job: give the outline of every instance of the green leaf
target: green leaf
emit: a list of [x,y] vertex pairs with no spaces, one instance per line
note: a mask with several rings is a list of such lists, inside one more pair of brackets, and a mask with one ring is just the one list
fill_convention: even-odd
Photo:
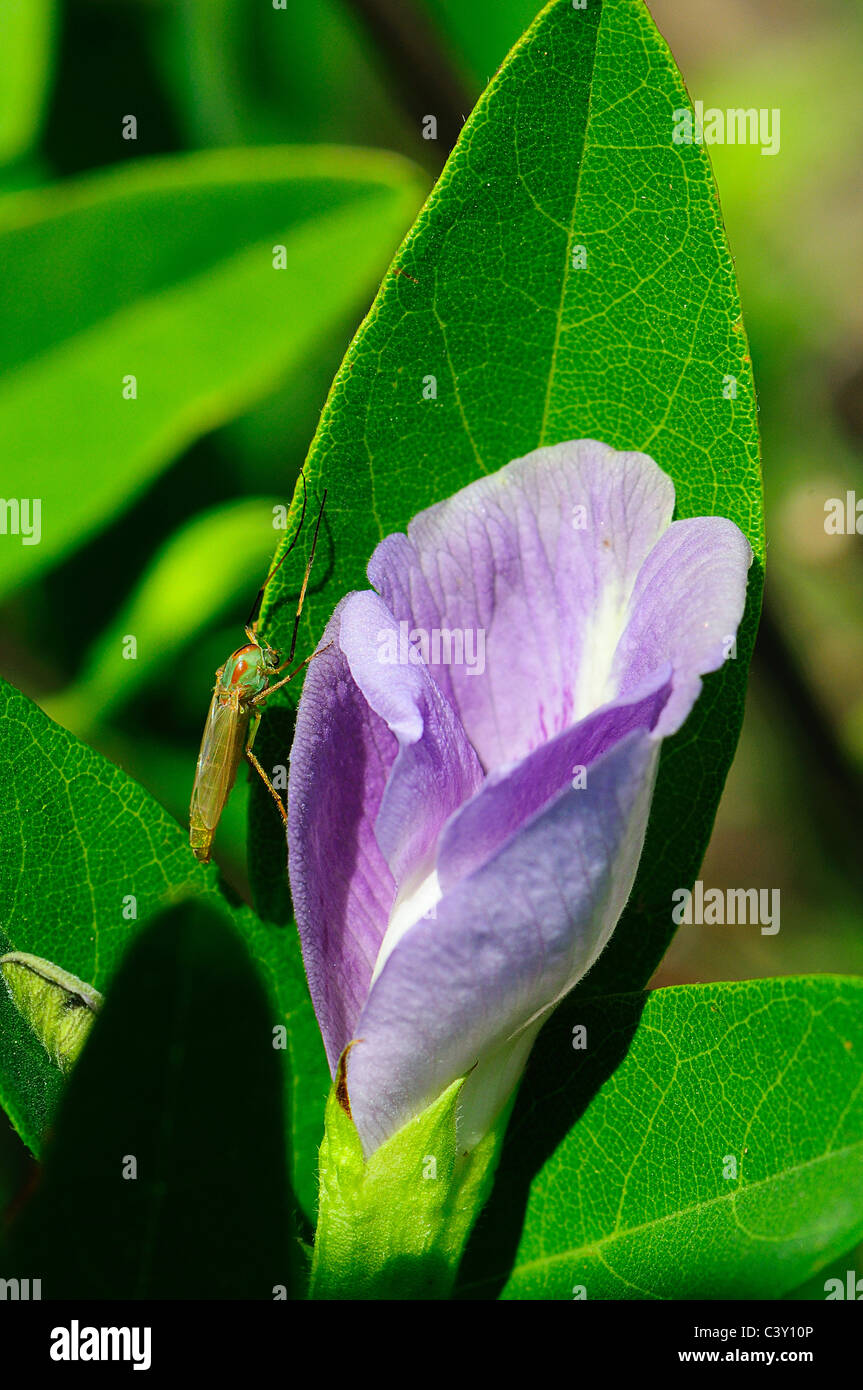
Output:
[[140,934],[127,953],[63,1097],[39,1190],[12,1228],[3,1263],[9,1268],[39,1272],[42,1298],[272,1298],[280,1285],[283,1297],[300,1294],[301,1257],[287,1183],[278,1055],[273,1045],[269,1003],[245,947],[222,914],[203,904],[187,903],[169,910]]
[[[105,715],[165,668],[202,628],[225,612],[231,601],[246,595],[249,605],[267,573],[273,532],[273,503],[266,499],[253,498],[231,502],[201,513],[176,532],[155,556],[131,596],[88,653],[81,672],[74,686],[45,702],[47,713],[71,730],[82,735],[99,723]],[[123,659],[126,636],[133,635],[137,644],[135,660]]]
[[[487,88],[339,371],[309,454],[307,473],[313,493],[328,487],[326,527],[298,646],[300,657],[311,652],[337,600],[349,589],[368,588],[365,566],[378,540],[404,528],[416,512],[540,445],[586,437],[651,454],[676,482],[678,516],[721,514],[740,524],[755,548],[748,607],[734,660],[708,682],[688,725],[665,747],[640,876],[612,943],[587,982],[595,992],[644,986],[671,936],[671,892],[695,878],[736,742],[760,597],[763,547],[755,397],[734,275],[704,146],[673,144],[673,112],[688,102],[681,79],[641,0],[603,0],[582,10],[557,0],[539,17]],[[275,646],[284,645],[303,558],[300,546],[270,587],[262,626]],[[586,247],[587,269],[573,269],[573,250]],[[424,380],[437,380],[437,399],[423,399]],[[722,394],[731,376],[737,381],[736,398]],[[296,698],[299,681],[286,688],[285,698]]]
[[350,141],[356,130],[356,111],[362,111],[362,135],[369,145],[404,146],[406,131],[400,128],[385,75],[362,25],[343,0],[316,0],[314,6],[288,5],[278,10],[271,4],[249,5],[247,0],[187,0],[165,6],[159,44],[168,83],[187,142],[194,146],[224,144],[258,144],[281,140],[316,143]]
[[[0,428],[4,441],[4,497],[41,500],[41,541],[36,545],[6,541],[0,549],[0,593],[27,581],[107,520],[197,436],[225,422],[273,389],[360,301],[422,197],[421,175],[396,156],[353,150],[276,148],[198,154],[126,166],[48,191],[14,194],[0,201],[0,256],[4,265],[0,309],[17,327],[0,348]],[[137,379],[137,399],[124,399],[124,379]],[[285,269],[274,269],[274,246],[285,246]],[[51,266],[50,294],[46,294],[45,266]]]
[[0,9],[0,166],[26,155],[38,135],[51,68],[51,56],[56,15],[55,0],[5,0]]
[[858,1272],[863,1264],[863,1245],[858,1244],[835,1258],[825,1265],[809,1280],[786,1293],[784,1297],[790,1301],[824,1301],[849,1298],[858,1301],[863,1288]]
[[[571,1299],[582,1285],[588,1299],[776,1299],[797,1286],[863,1235],[863,981],[827,975],[691,986],[568,1003],[541,1034],[510,1123],[498,1180],[462,1269],[464,1294],[488,1298],[503,1284],[504,1299]],[[573,1050],[575,1024],[586,1028],[586,1050]]]
[[[19,950],[44,958],[110,997],[110,983],[134,934],[168,904],[191,893],[222,905],[216,869],[199,866],[188,846],[188,833],[123,772],[54,723],[19,691],[0,681],[0,934],[0,954]],[[286,1088],[285,1109],[292,1140],[292,1183],[306,1213],[314,1212],[316,1199],[316,1152],[321,1136],[329,1075],[300,960],[296,931],[259,921],[249,909],[240,906],[230,914],[259,967],[270,996],[274,1022],[287,1028],[287,1049],[279,1054]],[[38,1154],[61,1089],[63,1076],[3,988],[0,992],[0,1102],[24,1140]],[[189,749],[190,788],[197,750]],[[284,877],[285,851],[282,838],[280,872]]]
[[[267,986],[275,1009],[274,1018],[286,1029],[287,1047],[283,1055],[283,1075],[292,1185],[303,1213],[313,1229],[318,1205],[318,1154],[323,1135],[325,1103],[330,1084],[330,1074],[319,1028],[309,994],[297,930],[294,926],[262,921],[247,909],[241,918],[243,935]],[[282,878],[286,878],[284,866],[285,841],[282,835],[279,847],[282,858]]]

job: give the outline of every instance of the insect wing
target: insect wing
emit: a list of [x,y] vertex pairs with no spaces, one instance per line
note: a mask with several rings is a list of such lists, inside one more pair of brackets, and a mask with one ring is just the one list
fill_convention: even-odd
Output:
[[199,755],[191,802],[190,821],[193,831],[198,828],[211,832],[215,830],[234,781],[245,746],[249,717],[232,702],[221,700],[216,692],[211,702]]

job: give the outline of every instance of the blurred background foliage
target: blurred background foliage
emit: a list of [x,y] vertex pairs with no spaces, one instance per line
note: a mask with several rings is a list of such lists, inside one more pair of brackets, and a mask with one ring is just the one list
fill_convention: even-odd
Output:
[[[268,0],[5,0],[0,10],[0,210],[3,496],[44,497],[42,545],[5,549],[0,572],[0,670],[56,718],[134,775],[182,822],[214,671],[234,647],[273,549],[272,506],[288,500],[336,367],[384,271],[482,88],[540,6],[532,0],[322,0],[275,10]],[[769,542],[765,619],[755,657],[745,727],[702,874],[705,885],[781,889],[781,933],[768,937],[749,927],[681,927],[654,984],[819,971],[863,972],[863,539],[825,534],[824,501],[863,487],[863,296],[860,292],[863,9],[857,0],[649,0],[693,95],[709,106],[781,109],[781,153],[770,159],[753,146],[712,146],[711,153],[738,272],[759,390]],[[242,777],[224,819],[217,855],[228,880],[244,895],[247,784]],[[0,1203],[22,1188],[28,1160],[7,1127],[0,1128]],[[132,370],[142,377],[132,433],[118,383]],[[159,415],[147,400],[147,373],[156,376],[171,408]],[[268,247],[285,244],[288,273],[274,276]],[[52,501],[68,520],[59,540],[47,513]],[[438,116],[438,140],[422,139],[423,115]],[[137,636],[138,660],[122,660],[124,635]],[[137,117],[137,140],[122,138],[126,116]],[[111,378],[110,403],[92,384]]]

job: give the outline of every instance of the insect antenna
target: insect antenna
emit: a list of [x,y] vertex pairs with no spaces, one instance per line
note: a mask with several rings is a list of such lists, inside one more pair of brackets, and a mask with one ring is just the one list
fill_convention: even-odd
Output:
[[286,661],[278,668],[281,670],[290,665],[293,660],[302,610],[315,554],[318,537],[327,497],[327,491],[325,488],[323,494],[314,532],[309,556],[300,593],[294,621],[290,651]]
[[301,469],[300,476],[303,486],[303,500],[301,514],[295,534],[290,543],[280,558],[268,573],[254,600],[250,613],[245,626],[256,635],[260,611],[267,586],[278,570],[285,559],[291,552],[296,544],[303,527],[306,511],[308,497],[305,473]]

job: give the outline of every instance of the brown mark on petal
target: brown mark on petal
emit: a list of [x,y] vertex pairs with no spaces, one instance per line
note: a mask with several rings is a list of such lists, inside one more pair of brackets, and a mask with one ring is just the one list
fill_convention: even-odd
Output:
[[335,1082],[336,1099],[348,1118],[352,1119],[352,1115],[347,1085],[346,1070],[348,1056],[353,1046],[361,1039],[355,1039],[346,1046],[339,1060]]

